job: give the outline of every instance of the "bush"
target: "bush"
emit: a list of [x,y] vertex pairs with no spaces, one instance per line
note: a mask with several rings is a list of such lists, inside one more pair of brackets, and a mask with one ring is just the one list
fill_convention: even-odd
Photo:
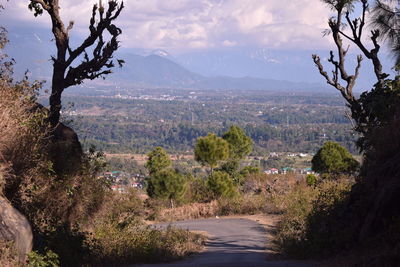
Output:
[[215,198],[223,197],[227,198],[231,198],[237,195],[238,194],[237,189],[234,184],[232,179],[231,178],[227,173],[219,171],[215,171],[208,177],[207,181],[207,185],[213,193]]
[[308,186],[315,186],[317,183],[317,178],[316,176],[312,174],[308,174],[306,177],[306,182]]
[[350,223],[346,219],[345,208],[352,183],[348,180],[327,180],[315,187],[298,186],[291,192],[275,199],[277,203],[283,211],[283,217],[277,228],[277,236],[276,241],[282,252],[289,255],[302,258],[309,257],[316,255],[322,256],[340,248],[350,240],[349,230]]
[[323,174],[351,174],[356,172],[359,166],[359,164],[345,148],[334,142],[329,141],[324,143],[323,147],[316,153],[312,159],[312,169],[316,172]]
[[147,262],[147,263],[169,261],[181,258],[191,253],[199,251],[202,247],[204,239],[199,235],[184,230],[169,228],[165,230],[158,230],[144,224],[139,221],[133,222],[123,226],[114,222],[109,221],[101,224],[96,227],[90,246],[92,247],[93,259],[98,260],[98,264],[105,264],[109,263],[116,264],[127,264]]
[[50,250],[49,250],[43,255],[37,252],[33,251],[28,255],[28,267],[58,267],[60,264],[58,257],[59,256]]

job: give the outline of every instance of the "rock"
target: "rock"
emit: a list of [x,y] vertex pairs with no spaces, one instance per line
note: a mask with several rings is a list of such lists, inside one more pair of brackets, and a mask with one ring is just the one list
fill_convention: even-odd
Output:
[[9,201],[2,197],[0,197],[0,239],[9,242],[13,242],[18,253],[19,259],[22,263],[26,260],[27,254],[31,252],[32,250],[33,237],[31,227],[27,219],[17,210],[11,205]]

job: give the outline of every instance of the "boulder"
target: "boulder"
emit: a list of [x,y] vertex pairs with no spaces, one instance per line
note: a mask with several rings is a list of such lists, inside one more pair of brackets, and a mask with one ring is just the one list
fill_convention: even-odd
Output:
[[13,242],[18,255],[21,262],[25,261],[28,253],[32,251],[33,237],[31,227],[26,217],[22,215],[19,211],[12,206],[9,201],[2,197],[0,197],[0,239],[7,242]]

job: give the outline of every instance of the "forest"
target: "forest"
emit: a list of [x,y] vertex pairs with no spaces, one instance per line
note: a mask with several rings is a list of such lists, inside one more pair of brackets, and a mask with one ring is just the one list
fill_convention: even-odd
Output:
[[[64,109],[64,120],[76,130],[81,140],[86,147],[93,145],[100,150],[111,153],[146,153],[156,146],[161,146],[173,153],[186,153],[192,150],[196,139],[210,132],[220,134],[233,125],[239,125],[255,141],[255,148],[252,155],[263,155],[269,152],[301,152],[314,153],[324,142],[329,140],[339,142],[354,154],[359,153],[353,141],[357,139],[352,130],[352,126],[349,119],[346,115],[346,109],[339,97],[326,93],[320,93],[316,96],[301,92],[287,96],[282,92],[268,92],[250,91],[245,94],[241,92],[231,92],[227,95],[223,90],[217,91],[202,91],[200,97],[193,99],[196,93],[192,93],[192,99],[185,98],[185,92],[167,95],[171,92],[159,90],[155,91],[149,90],[147,92],[153,99],[122,99],[118,97],[105,97],[95,96],[80,97],[66,96],[65,101],[70,104]],[[164,100],[154,99],[162,95],[172,98],[176,100]],[[224,97],[229,94],[229,98]]]

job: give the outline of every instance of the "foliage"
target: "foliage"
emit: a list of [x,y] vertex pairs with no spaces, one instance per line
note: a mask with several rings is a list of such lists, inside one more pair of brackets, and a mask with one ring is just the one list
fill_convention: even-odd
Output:
[[207,183],[206,179],[200,177],[200,178],[197,177],[190,181],[189,185],[188,194],[185,199],[189,199],[192,202],[204,203],[209,202],[211,201],[213,197],[213,193],[208,186]]
[[107,264],[113,265],[130,264],[148,262],[164,262],[178,259],[201,249],[204,240],[202,236],[183,230],[172,228],[168,228],[164,230],[157,229],[153,227],[145,225],[142,219],[144,215],[144,204],[140,197],[139,192],[135,190],[131,190],[126,194],[118,194],[114,193],[110,194],[100,210],[92,219],[90,223],[91,234],[87,244],[90,250],[90,264],[95,266]]
[[172,206],[173,200],[178,201],[183,197],[187,188],[187,179],[182,175],[171,169],[165,169],[152,174],[148,180],[148,184],[147,191],[150,197],[162,199],[167,199],[171,201]]
[[213,193],[215,198],[224,197],[229,198],[233,197],[238,194],[237,193],[237,189],[233,182],[232,178],[227,173],[219,171],[215,171],[209,176],[207,180],[207,184],[210,189]]
[[98,249],[94,253],[94,258],[97,264],[121,264],[165,262],[179,259],[198,251],[202,248],[204,239],[200,235],[191,233],[186,230],[177,229],[169,227],[165,230],[157,230],[152,227],[141,224],[131,224],[124,227],[120,227],[115,224],[105,222],[97,227],[95,231],[95,238],[92,245]]
[[334,142],[326,142],[323,146],[314,156],[312,160],[312,169],[317,172],[321,174],[338,174],[345,173],[350,174],[355,172],[358,168],[359,164],[345,148]]
[[57,254],[50,250],[47,250],[45,254],[43,255],[35,251],[32,251],[28,256],[28,262],[27,266],[30,267],[56,267],[60,266],[60,264],[59,259]]
[[148,154],[148,159],[145,165],[150,174],[151,175],[155,173],[168,168],[172,166],[172,162],[169,157],[169,156],[166,152],[162,147],[158,147]]
[[381,0],[376,0],[374,5],[372,9],[372,27],[379,29],[382,35],[381,39],[387,41],[388,45],[391,49],[394,56],[396,60],[396,65],[400,68],[400,40],[398,36],[400,35],[400,14],[399,5],[398,1],[396,7],[396,0],[383,1]]
[[283,209],[283,217],[280,223],[278,224],[276,241],[281,251],[289,255],[303,258],[320,255],[332,252],[332,248],[342,248],[344,244],[348,243],[350,236],[348,232],[351,225],[344,214],[347,199],[352,183],[347,180],[323,181],[323,182],[316,187],[307,187],[300,185],[296,187],[289,193],[275,198],[276,203]]
[[306,177],[306,182],[308,186],[314,186],[316,185],[318,180],[316,175],[312,174],[308,174]]
[[202,137],[198,138],[196,143],[194,152],[196,161],[200,162],[203,165],[208,165],[212,169],[216,167],[220,161],[228,159],[229,153],[229,146],[228,142],[212,133],[209,133],[206,137]]
[[252,151],[253,143],[253,142],[250,137],[246,136],[245,132],[240,127],[236,126],[231,126],[228,131],[223,134],[222,138],[228,142],[229,146],[229,158],[233,160],[238,160],[242,159],[246,156]]
[[[337,101],[338,97],[330,95],[308,95],[296,94],[297,97],[286,96],[287,105],[276,108],[277,104],[283,101],[282,93],[271,96],[267,94],[259,96],[254,92],[257,97],[256,102],[253,101],[254,95],[243,95],[236,93],[235,98],[239,99],[240,103],[227,101],[222,97],[224,90],[211,98],[215,101],[207,101],[207,108],[200,106],[203,101],[197,100],[190,103],[191,107],[197,118],[196,123],[191,123],[187,110],[187,103],[179,101],[135,100],[135,106],[130,100],[115,98],[87,97],[75,98],[64,97],[65,101],[75,102],[75,107],[68,111],[75,112],[80,115],[68,117],[74,120],[71,125],[77,132],[86,148],[92,143],[99,149],[112,153],[148,153],[156,147],[161,146],[170,152],[185,153],[192,150],[197,138],[206,135],[211,132],[221,135],[229,129],[223,122],[232,122],[240,126],[254,142],[253,155],[263,155],[270,151],[279,152],[316,152],[324,139],[338,142],[354,153],[358,153],[354,142],[356,138],[351,130],[351,125],[347,118],[343,116],[345,109],[341,101]],[[254,116],[259,110],[269,110],[264,116]],[[291,122],[288,127],[285,114],[289,114]],[[221,114],[221,101],[227,110]],[[148,91],[156,97],[159,91]],[[87,110],[98,110],[92,114],[88,114]],[[156,123],[162,118],[166,123]],[[182,95],[178,91],[176,96]]]
[[17,267],[21,266],[22,267],[22,265],[19,261],[18,254],[14,247],[13,243],[8,242],[0,241],[0,265],[6,267]]

